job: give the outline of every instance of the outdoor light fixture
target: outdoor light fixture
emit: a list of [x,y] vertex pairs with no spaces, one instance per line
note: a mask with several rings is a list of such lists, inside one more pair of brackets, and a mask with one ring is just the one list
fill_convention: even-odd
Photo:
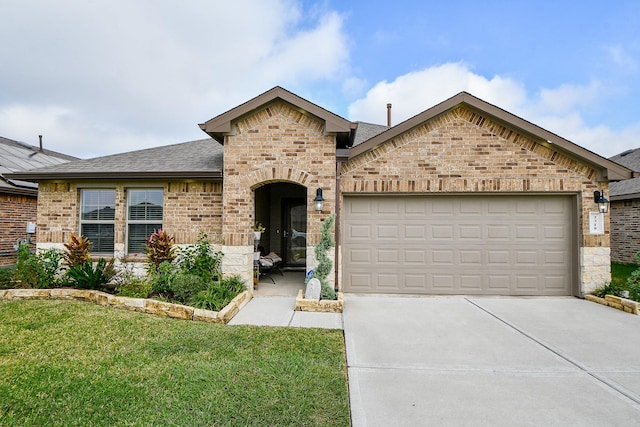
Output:
[[322,192],[322,188],[318,188],[316,191],[316,197],[314,198],[315,206],[315,210],[319,212],[323,211],[323,206],[324,200]]
[[599,191],[594,191],[594,202],[598,204],[598,208],[600,213],[606,213],[608,212],[609,200],[605,198],[603,194]]

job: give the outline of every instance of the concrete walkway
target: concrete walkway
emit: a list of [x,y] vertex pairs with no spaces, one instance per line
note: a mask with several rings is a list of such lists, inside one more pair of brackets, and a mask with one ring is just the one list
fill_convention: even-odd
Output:
[[287,296],[256,296],[244,307],[240,311],[229,323],[229,325],[248,325],[292,327],[301,327],[331,329],[343,329],[342,315],[339,313],[319,313],[294,311],[295,303],[295,297]]
[[640,317],[575,298],[491,298],[358,296],[349,294],[345,299],[344,321],[353,426],[579,426],[640,425]]

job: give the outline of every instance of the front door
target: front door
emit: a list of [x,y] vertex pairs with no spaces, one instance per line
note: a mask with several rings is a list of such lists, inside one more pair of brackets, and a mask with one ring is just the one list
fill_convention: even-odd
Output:
[[283,201],[283,232],[284,264],[289,267],[305,267],[306,263],[306,253],[307,211],[307,207],[305,199],[289,199]]

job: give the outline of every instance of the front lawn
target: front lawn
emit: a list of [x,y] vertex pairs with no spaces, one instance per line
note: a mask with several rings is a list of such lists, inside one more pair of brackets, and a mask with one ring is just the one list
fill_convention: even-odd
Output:
[[0,307],[0,425],[36,425],[59,426],[90,425],[154,425],[225,426],[246,425],[345,426],[350,424],[344,343],[342,331],[330,330],[217,325],[174,320],[70,301],[2,301]]

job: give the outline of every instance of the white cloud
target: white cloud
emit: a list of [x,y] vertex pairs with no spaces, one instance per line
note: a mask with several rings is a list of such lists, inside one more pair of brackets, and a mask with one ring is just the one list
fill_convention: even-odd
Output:
[[332,11],[317,9],[307,13],[296,0],[235,1],[229,2],[159,0],[92,2],[34,0],[27,2],[9,0],[3,7],[3,24],[0,28],[0,39],[16,41],[2,44],[0,52],[6,67],[0,67],[0,121],[2,136],[27,141],[41,132],[49,142],[57,141],[55,150],[83,157],[131,150],[164,143],[206,137],[196,125],[276,85],[295,86],[302,82],[306,85],[327,81],[339,82],[348,77],[349,54],[342,16]]
[[393,123],[396,124],[409,118],[440,102],[449,98],[462,91],[466,91],[491,103],[500,103],[503,108],[512,108],[521,104],[525,98],[525,94],[523,86],[512,79],[496,76],[489,80],[482,76],[475,74],[464,63],[447,63],[422,70],[408,73],[391,82],[382,81],[369,90],[364,98],[356,101],[349,106],[349,118],[377,123],[386,123],[386,103],[393,103]]
[[447,63],[403,75],[390,82],[383,81],[373,86],[364,97],[352,103],[349,107],[349,116],[351,120],[359,120],[382,124],[386,122],[386,104],[390,101],[393,105],[393,124],[397,124],[433,106],[462,91],[466,91],[484,100],[523,118],[603,156],[609,157],[629,148],[640,146],[640,124],[616,131],[605,125],[590,126],[584,120],[583,113],[597,105],[605,95],[601,84],[595,81],[583,86],[572,84],[565,84],[555,88],[543,88],[532,95],[527,92],[523,83],[508,77],[494,76],[490,79],[475,73],[465,63]]

